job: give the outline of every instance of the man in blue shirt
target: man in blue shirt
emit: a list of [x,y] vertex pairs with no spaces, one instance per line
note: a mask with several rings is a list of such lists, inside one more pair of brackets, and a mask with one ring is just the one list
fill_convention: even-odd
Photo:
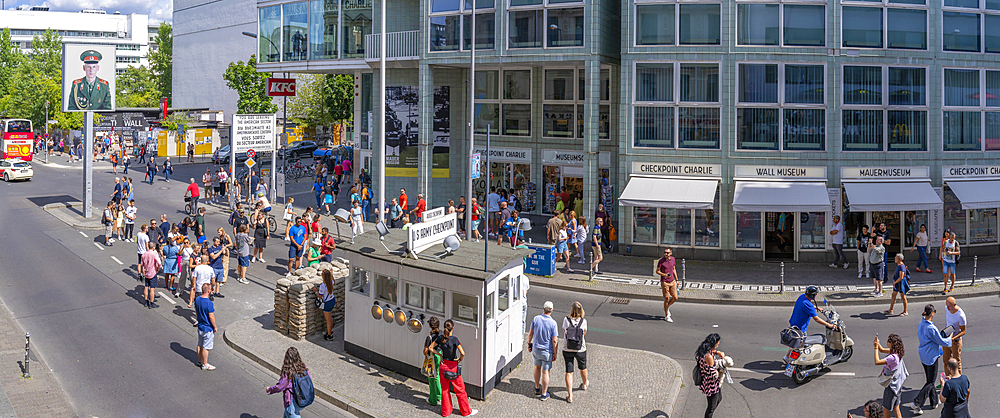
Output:
[[289,229],[288,234],[290,238],[288,258],[288,272],[285,276],[291,276],[294,269],[292,269],[301,267],[301,258],[304,253],[304,244],[307,230],[301,223],[301,217],[296,217],[294,221],[294,225]]
[[836,327],[817,315],[817,310],[823,313],[823,309],[815,306],[815,299],[818,294],[818,288],[814,286],[808,286],[804,294],[799,296],[795,303],[792,315],[789,321],[790,326],[795,326],[802,330],[803,333],[807,333],[807,329],[811,318],[812,319],[828,328],[834,329]]
[[208,249],[211,262],[210,264],[213,270],[213,293],[209,295],[212,297],[223,297],[220,292],[221,284],[224,280],[227,273],[224,267],[224,257],[228,257],[228,248],[221,244],[221,240],[218,236],[213,239],[213,246]]
[[214,305],[210,299],[211,285],[205,282],[202,287],[202,294],[195,300],[195,305],[198,333],[198,344],[197,348],[198,360],[198,366],[205,370],[210,371],[216,368],[207,362],[209,351],[214,347],[214,336],[217,330],[214,312],[215,312]]
[[932,321],[936,311],[934,304],[927,304],[923,312],[923,319],[918,325],[919,355],[925,374],[925,384],[909,406],[913,409],[915,416],[924,413],[921,409],[925,401],[929,399],[930,409],[936,408],[939,400],[935,388],[935,380],[937,376],[937,366],[938,360],[942,355],[941,346],[952,347],[952,337],[943,337]]
[[558,346],[558,331],[557,324],[551,316],[554,307],[552,301],[546,301],[543,306],[543,314],[534,317],[529,334],[529,343],[528,348],[534,358],[534,379],[536,395],[541,395],[541,400],[547,400],[550,396],[548,389],[550,377],[549,372],[555,359]]

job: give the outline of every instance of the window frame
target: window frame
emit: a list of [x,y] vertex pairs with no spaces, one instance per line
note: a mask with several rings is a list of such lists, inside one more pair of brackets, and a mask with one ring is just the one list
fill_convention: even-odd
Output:
[[[827,20],[828,12],[827,8],[828,2],[820,0],[739,0],[735,2],[736,8],[734,11],[734,42],[737,47],[761,47],[802,48],[827,48],[827,44],[829,43],[828,36]],[[740,24],[739,13],[739,6],[744,4],[763,5],[778,5],[778,29],[779,33],[778,38],[778,44],[774,45],[743,44],[739,43]],[[823,44],[814,46],[804,45],[785,45],[785,27],[784,14],[786,5],[799,6],[804,5],[819,6],[823,6],[824,25],[823,32]]]
[[[411,281],[401,280],[402,286],[402,306],[413,309],[424,310],[426,309],[427,302],[426,298],[427,294],[426,290],[427,286],[423,284],[421,284]],[[420,288],[421,300],[422,306],[413,305],[409,303],[409,291],[411,286]]]
[[[579,83],[581,79],[585,79],[586,67],[563,65],[547,66],[542,70],[542,126],[541,137],[546,139],[571,140],[583,140],[583,129],[580,125],[579,113],[586,104],[586,99],[582,95]],[[571,123],[571,129],[568,136],[554,136],[548,135],[548,129],[546,128],[545,107],[554,105],[572,106],[573,117]],[[546,72],[552,70],[572,70],[573,74],[570,80],[573,100],[564,100],[546,99],[548,91]],[[613,79],[614,75],[611,67],[601,65],[600,72],[608,71],[608,78],[610,85],[614,86]],[[612,93],[607,100],[599,100],[598,110],[607,107],[610,115]],[[610,140],[610,127],[608,137],[602,138],[598,135],[598,140]]]
[[[722,61],[718,60],[690,61],[668,60],[637,60],[632,63],[632,76],[629,112],[630,128],[626,134],[629,139],[629,148],[647,150],[680,150],[703,151],[717,151],[722,149],[722,125],[723,93],[722,79],[724,75]],[[680,115],[680,110],[682,108],[700,108],[717,109],[719,113],[719,133],[718,146],[714,148],[698,148],[680,147],[680,127],[678,122]],[[635,120],[637,107],[647,108],[654,107],[673,108],[673,139],[670,147],[635,146]],[[701,65],[716,65],[718,69],[719,83],[718,100],[714,102],[707,102],[681,101],[681,78],[680,73],[681,67],[686,64]],[[669,65],[673,67],[671,84],[673,93],[670,101],[640,101],[636,100],[638,84],[637,69],[639,64],[656,64]]]
[[[840,107],[838,116],[841,130],[840,134],[841,142],[840,152],[853,153],[859,152],[902,153],[924,153],[930,151],[930,101],[929,97],[930,87],[930,78],[929,74],[931,69],[930,65],[857,63],[841,63],[840,70],[841,91],[838,98]],[[843,139],[844,125],[844,111],[852,111],[855,110],[881,110],[882,130],[881,147],[877,150],[851,150],[845,149],[846,144]],[[926,134],[924,140],[924,150],[889,150],[889,137],[891,129],[889,125],[888,117],[889,111],[926,111],[927,119]],[[846,104],[846,97],[847,91],[844,85],[845,67],[879,67],[881,71],[881,81],[882,95],[880,104]],[[889,68],[924,68],[924,77],[925,105],[891,105],[889,101]]]
[[[875,1],[847,0],[841,2],[839,19],[840,49],[888,50],[909,51],[931,51],[930,40],[930,34],[931,30],[930,23],[931,11],[926,0],[923,5],[913,4],[896,3],[889,0]],[[857,7],[880,8],[882,21],[881,34],[882,47],[870,47],[848,46],[844,44],[843,25],[844,7]],[[924,39],[925,48],[921,49],[909,48],[889,48],[888,31],[889,33],[888,9],[896,9],[921,10],[925,12]]]
[[[716,0],[633,0],[632,9],[633,22],[636,22],[632,35],[631,46],[640,48],[647,47],[666,47],[671,46],[690,47],[723,46],[723,38],[722,34],[723,30],[724,14],[723,2]],[[715,4],[720,6],[720,32],[719,37],[721,41],[717,44],[684,44],[680,43],[680,10],[682,5],[693,5],[696,4]],[[648,5],[664,5],[669,4],[675,5],[674,10],[674,28],[673,43],[669,44],[660,44],[644,45],[637,42],[639,36],[638,13],[638,7]]]
[[[827,95],[828,81],[829,77],[827,63],[819,61],[784,62],[780,61],[736,61],[735,66],[735,85],[733,119],[734,126],[733,131],[733,150],[743,152],[826,152],[828,147],[829,121],[829,107]],[[748,108],[765,109],[775,109],[778,113],[778,149],[743,149],[738,147],[738,124],[737,120],[740,109],[750,109]],[[824,135],[822,148],[813,150],[807,150],[785,149],[785,128],[784,113],[785,109],[801,109],[824,110]],[[797,103],[788,103],[785,96],[785,83],[786,73],[784,68],[789,65],[794,66],[821,66],[823,75],[823,104]],[[741,102],[739,97],[740,91],[740,70],[742,64],[759,65],[777,65],[777,101],[773,103]]]
[[[553,49],[582,48],[587,46],[586,38],[587,30],[586,24],[590,13],[591,13],[584,0],[566,2],[552,3],[548,0],[541,0],[541,4],[513,6],[510,5],[510,0],[503,0],[506,7],[505,13],[503,13],[504,19],[505,30],[503,31],[506,35],[505,46],[507,50]],[[556,46],[549,46],[549,36],[548,19],[550,10],[559,10],[561,9],[579,9],[583,10],[583,19],[584,23],[583,32],[583,38],[580,45]],[[542,24],[541,47],[512,47],[510,37],[510,21],[513,12],[520,12],[523,11],[542,11]]]
[[[951,53],[986,54],[996,54],[1000,53],[1000,47],[994,52],[986,52],[987,27],[986,16],[988,15],[1000,17],[1000,8],[996,9],[990,9],[986,7],[986,1],[979,0],[977,8],[971,8],[956,6],[946,6],[943,0],[941,4],[941,27],[942,31],[941,42],[941,51]],[[944,38],[944,13],[953,12],[971,14],[977,14],[979,21],[979,51],[962,51],[945,49]]]
[[[940,76],[942,100],[941,102],[942,130],[942,138],[941,148],[942,152],[954,153],[957,152],[995,152],[1000,151],[999,149],[986,150],[986,121],[988,113],[1000,113],[1000,106],[987,106],[987,72],[1000,72],[1000,69],[985,68],[977,67],[942,66]],[[944,123],[944,112],[978,112],[980,116],[980,148],[977,150],[949,150],[945,149],[945,138],[944,131],[947,127]],[[945,104],[945,72],[948,70],[974,70],[978,72],[979,80],[979,105],[973,106],[958,106]]]
[[[685,248],[694,249],[698,248],[716,250],[721,250],[721,236],[718,231],[721,220],[718,215],[723,205],[722,197],[721,184],[719,184],[716,189],[714,204],[716,232],[715,233],[716,239],[714,245],[709,245],[699,244],[699,236],[696,230],[698,218],[706,209],[674,209],[677,210],[688,210],[687,218],[689,227],[687,244],[671,244],[663,243],[664,226],[663,222],[664,214],[664,210],[673,208],[650,207],[629,206],[627,212],[631,226],[631,235],[629,238],[631,245],[644,245],[661,247],[666,246],[677,248]],[[656,222],[654,237],[654,242],[639,242],[635,241],[636,229],[634,226],[635,212],[635,208],[654,209]],[[712,180],[722,180],[718,178],[708,178]]]
[[[497,47],[498,26],[496,23],[498,20],[498,14],[494,3],[490,3],[492,7],[476,7],[476,0],[459,0],[459,11],[428,12],[427,17],[427,37],[424,42],[427,53],[431,54],[444,53],[467,52],[471,50],[475,45],[476,41],[476,34],[470,32],[470,48],[465,47],[466,20],[472,16],[493,14],[494,19],[493,48],[482,48],[476,47],[476,51],[495,51]],[[458,34],[458,49],[452,50],[440,50],[436,51],[431,48],[431,37],[433,32],[431,29],[432,19],[439,17],[458,17],[459,21]],[[432,1],[428,1],[428,10],[432,7]],[[471,7],[467,8],[467,3],[472,3]]]

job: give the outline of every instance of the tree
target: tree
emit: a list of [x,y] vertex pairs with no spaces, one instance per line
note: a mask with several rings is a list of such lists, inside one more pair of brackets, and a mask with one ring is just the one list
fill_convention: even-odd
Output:
[[326,107],[331,117],[335,123],[342,123],[353,119],[354,111],[354,81],[351,75],[342,74],[338,75],[326,75]]
[[[8,51],[5,55],[0,47],[0,59],[21,61],[13,70],[4,95],[0,100],[0,111],[10,117],[29,119],[37,131],[43,131],[46,121],[46,101],[50,104],[48,110],[48,119],[57,121],[54,128],[77,129],[83,126],[83,113],[64,113],[60,111],[62,107],[62,60],[63,50],[61,37],[56,31],[48,30],[44,33],[34,36],[32,41],[33,51],[25,56],[16,59],[16,55]],[[1,42],[4,35],[0,35]]]
[[354,87],[352,75],[319,75],[303,74],[296,81],[296,95],[289,100],[288,108],[289,118],[298,124],[306,127],[310,126],[331,125],[338,124],[353,117],[353,107]]
[[158,46],[156,51],[151,51],[146,55],[154,78],[157,91],[157,99],[168,97],[172,97],[172,26],[168,23],[161,23],[154,41]]
[[142,66],[136,67],[129,67],[116,77],[116,103],[118,107],[158,107],[160,100],[160,90],[158,89],[156,77],[150,69]]
[[265,89],[266,79],[272,76],[271,73],[258,73],[256,67],[257,63],[255,55],[251,55],[250,59],[245,63],[241,61],[230,63],[223,76],[229,88],[235,90],[239,96],[237,105],[239,113],[273,113],[277,111],[277,107],[272,101],[271,97],[267,96]]
[[3,28],[0,32],[0,98],[5,97],[10,91],[14,77],[24,59],[19,47],[14,45],[11,37],[10,28]]
[[193,120],[186,112],[173,112],[168,115],[166,120],[162,121],[161,126],[168,130],[175,131],[181,126],[190,126]]

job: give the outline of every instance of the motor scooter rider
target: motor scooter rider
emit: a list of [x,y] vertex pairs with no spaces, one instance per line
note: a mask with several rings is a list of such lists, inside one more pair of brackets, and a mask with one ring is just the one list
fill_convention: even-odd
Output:
[[800,295],[796,301],[792,314],[789,320],[790,326],[797,326],[802,332],[807,334],[807,329],[811,319],[824,326],[831,329],[836,329],[836,325],[828,322],[818,315],[817,311],[821,312],[825,311],[820,307],[816,306],[815,299],[818,294],[819,289],[815,286],[808,286],[804,294]]

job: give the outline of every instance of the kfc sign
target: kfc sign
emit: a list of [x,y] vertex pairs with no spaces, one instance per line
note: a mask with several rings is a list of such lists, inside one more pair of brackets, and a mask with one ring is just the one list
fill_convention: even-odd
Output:
[[268,96],[295,96],[295,79],[275,78],[268,78],[266,83]]

